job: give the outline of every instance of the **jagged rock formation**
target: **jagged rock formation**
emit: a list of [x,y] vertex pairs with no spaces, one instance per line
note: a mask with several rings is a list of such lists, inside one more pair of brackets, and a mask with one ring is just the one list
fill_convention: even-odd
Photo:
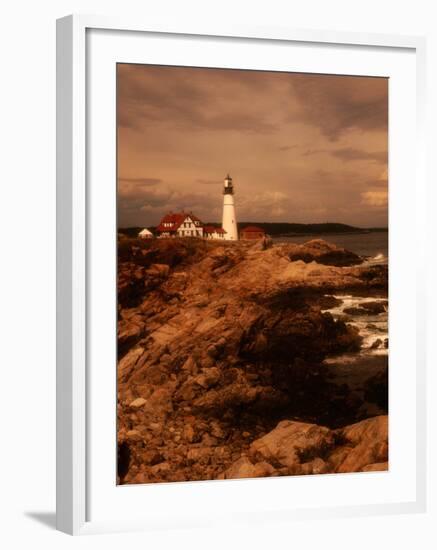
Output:
[[388,469],[388,425],[387,416],[377,416],[341,429],[333,430],[317,425],[291,421],[282,421],[271,432],[252,443],[247,453],[230,466],[223,474],[224,478],[262,477],[268,475],[297,475],[367,471]]
[[[304,245],[277,245],[264,249],[257,243],[217,243],[193,239],[143,241],[123,239],[119,244],[118,295],[118,408],[119,482],[124,483],[195,480],[360,470],[388,460],[383,445],[375,449],[357,427],[339,428],[364,417],[361,397],[365,388],[351,394],[348,389],[332,382],[323,360],[329,355],[359,349],[361,339],[356,329],[322,311],[327,302],[337,300],[325,295],[343,290],[362,293],[383,292],[387,287],[387,268],[350,266],[361,261],[358,257],[321,241],[313,241]],[[378,424],[376,431],[379,439],[383,441],[383,420],[369,419]],[[356,457],[366,455],[366,463]],[[335,258],[340,267],[331,265]]]

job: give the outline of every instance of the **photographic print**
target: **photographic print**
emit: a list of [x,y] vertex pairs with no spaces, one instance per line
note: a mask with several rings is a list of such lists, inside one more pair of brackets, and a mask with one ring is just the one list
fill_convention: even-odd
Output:
[[388,432],[388,82],[386,78],[227,69],[117,64],[117,457],[117,484],[136,484],[379,471],[389,469]]

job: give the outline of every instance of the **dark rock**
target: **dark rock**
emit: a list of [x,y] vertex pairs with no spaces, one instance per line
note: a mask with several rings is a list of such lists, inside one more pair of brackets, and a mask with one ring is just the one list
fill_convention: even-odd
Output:
[[388,411],[388,368],[384,369],[384,370],[369,378],[365,385],[365,389],[364,396],[367,401],[372,402],[378,405],[383,411]]
[[324,295],[326,296],[322,296],[318,299],[318,303],[321,309],[328,310],[326,309],[331,309],[342,304],[344,300],[335,297],[331,295]]
[[342,311],[345,311],[343,312],[349,315],[356,316],[367,315],[368,313],[368,311],[360,307],[348,307],[350,308],[346,308]]
[[362,302],[361,307],[368,311],[372,314],[377,314],[385,312],[385,306],[387,305],[387,301],[381,302],[383,301],[375,301],[371,302]]
[[379,338],[375,340],[370,347],[370,349],[376,349],[380,348],[383,344],[383,341]]
[[320,239],[315,239],[300,245],[296,244],[289,254],[289,257],[291,261],[301,260],[307,263],[314,261],[321,264],[338,266],[340,267],[357,265],[362,263],[363,259],[354,253],[339,247]]

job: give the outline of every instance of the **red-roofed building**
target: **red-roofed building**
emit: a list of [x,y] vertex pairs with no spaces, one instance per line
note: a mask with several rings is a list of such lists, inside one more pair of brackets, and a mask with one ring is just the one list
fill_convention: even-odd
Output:
[[208,226],[208,225],[203,227],[203,230],[204,238],[209,239],[220,239],[224,240],[226,235],[226,231],[222,228],[220,227]]
[[203,224],[200,219],[191,213],[182,212],[178,213],[173,213],[171,212],[163,217],[156,229],[156,232],[159,237],[203,237]]
[[255,226],[249,226],[240,230],[240,239],[261,239],[265,237],[266,236],[265,232],[262,228]]

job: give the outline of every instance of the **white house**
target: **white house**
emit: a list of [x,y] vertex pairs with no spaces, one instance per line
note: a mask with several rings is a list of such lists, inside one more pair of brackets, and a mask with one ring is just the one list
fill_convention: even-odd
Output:
[[138,237],[144,239],[149,239],[154,237],[152,232],[150,231],[146,228],[145,228],[139,232]]
[[170,213],[164,216],[161,221],[156,230],[159,237],[198,237],[203,238],[203,224],[194,214],[190,213],[181,212],[179,213]]

